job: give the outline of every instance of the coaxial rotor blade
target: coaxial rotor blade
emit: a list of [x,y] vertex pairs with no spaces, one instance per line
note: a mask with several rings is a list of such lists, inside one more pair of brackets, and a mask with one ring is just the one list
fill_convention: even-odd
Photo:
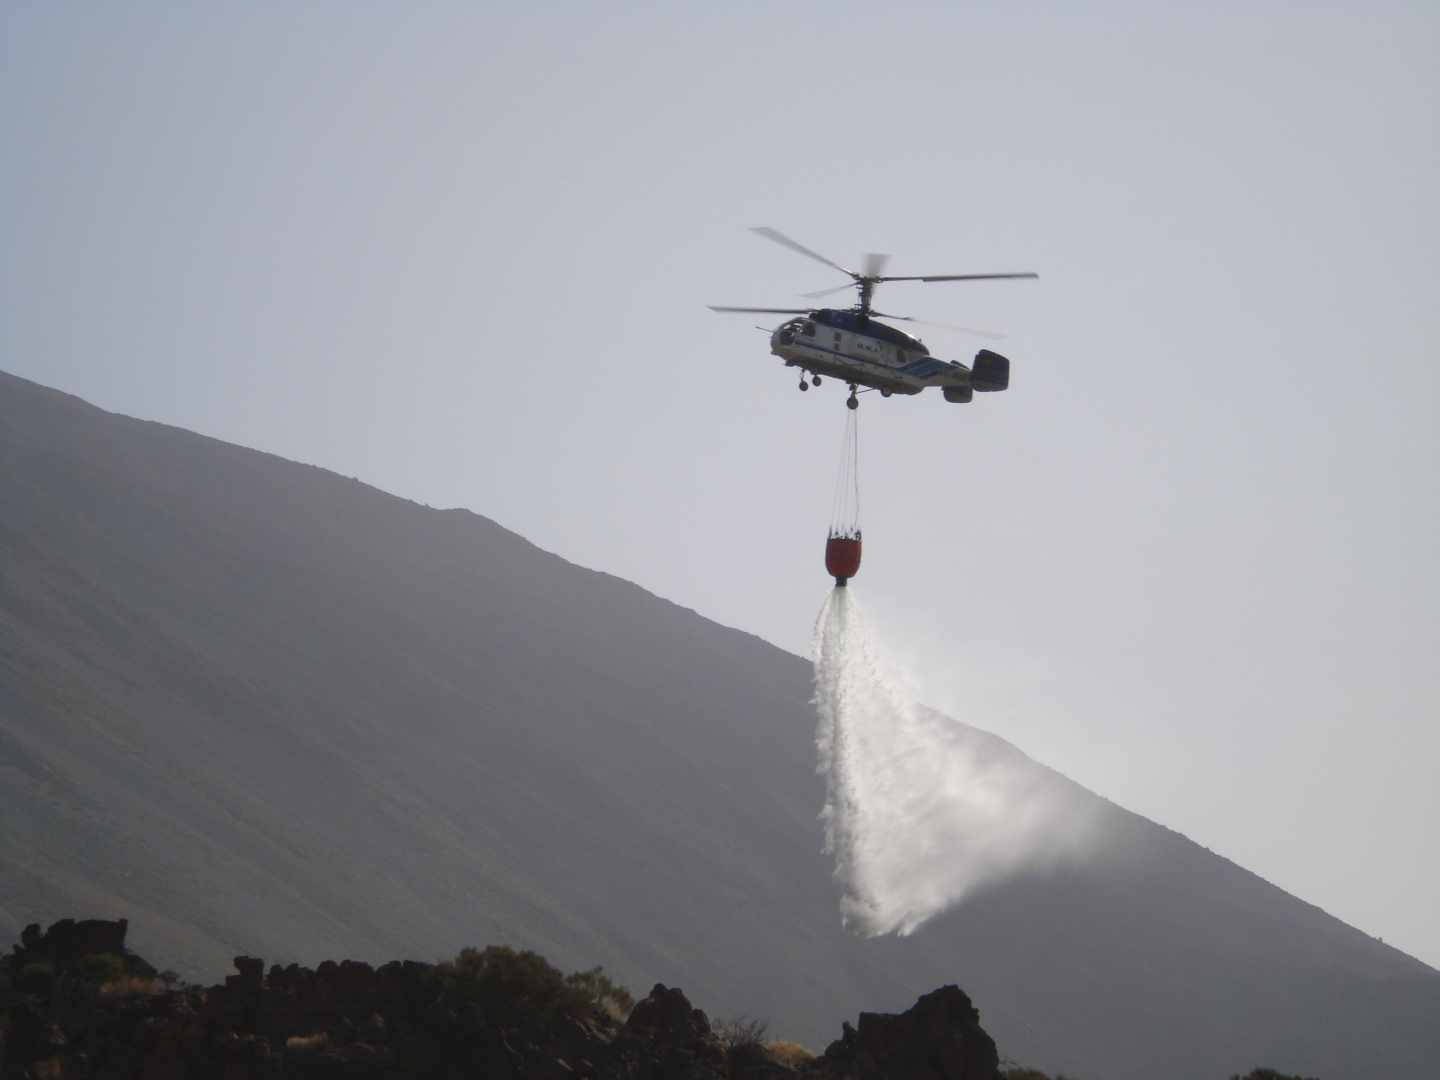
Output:
[[881,277],[883,271],[891,256],[883,253],[868,253],[863,256],[862,265],[862,272],[864,277],[882,280],[888,280]]
[[1025,279],[1037,279],[1039,274],[1032,272],[1013,273],[968,274],[946,275],[900,276],[880,277],[876,280],[885,282],[900,281],[919,281],[928,282],[974,280]]
[[756,233],[796,252],[811,258],[843,273],[853,278],[858,276],[852,271],[807,248],[776,230],[769,227],[752,227],[751,231]]
[[806,298],[819,298],[856,287],[853,282],[838,286],[815,292],[800,294]]
[[905,321],[920,325],[960,332],[979,337],[994,340],[1000,340],[1007,336],[1001,333],[944,322],[921,319],[878,312],[871,312],[871,317],[886,319],[896,321]]
[[809,314],[813,309],[786,309],[762,307],[720,306],[708,305],[710,310],[723,313],[763,313],[786,314]]

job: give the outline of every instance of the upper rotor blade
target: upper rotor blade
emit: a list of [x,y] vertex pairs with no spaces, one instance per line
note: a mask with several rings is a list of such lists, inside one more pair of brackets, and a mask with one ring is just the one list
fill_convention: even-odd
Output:
[[867,253],[863,256],[862,265],[862,272],[865,277],[885,280],[881,276],[885,267],[891,256],[883,253]]
[[858,276],[851,271],[821,255],[807,248],[776,230],[769,227],[752,227],[751,231],[756,233],[796,252],[811,258],[852,277]]
[[968,274],[944,275],[904,276],[878,277],[878,281],[921,281],[925,282],[948,281],[975,280],[1020,279],[1037,279],[1039,274],[1032,272],[1012,273]]
[[1006,335],[1002,333],[938,321],[927,320],[878,312],[871,312],[871,317],[900,321],[906,321],[920,325],[960,332],[979,337],[994,340],[1002,340]]
[[806,298],[819,298],[856,287],[854,283],[847,283],[847,284],[826,289],[820,291],[803,294],[800,294]]
[[710,310],[723,313],[765,313],[788,314],[809,314],[813,309],[787,309],[760,307],[722,306],[708,305]]

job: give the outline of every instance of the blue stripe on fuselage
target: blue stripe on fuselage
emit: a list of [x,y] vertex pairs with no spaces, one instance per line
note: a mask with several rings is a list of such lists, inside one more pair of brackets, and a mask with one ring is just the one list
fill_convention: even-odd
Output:
[[905,374],[923,378],[936,374],[949,368],[949,363],[926,357],[922,360],[914,362],[898,370]]
[[895,368],[880,362],[824,346],[817,343],[795,341],[791,347],[796,347],[816,350],[836,356],[848,362],[862,364],[877,368],[891,375],[909,375],[919,378],[924,378],[948,369],[949,363],[929,357],[913,362],[902,368]]

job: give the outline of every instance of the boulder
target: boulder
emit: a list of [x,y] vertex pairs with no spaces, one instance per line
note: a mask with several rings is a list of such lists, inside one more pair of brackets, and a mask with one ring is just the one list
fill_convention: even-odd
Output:
[[636,1004],[611,1048],[610,1061],[600,1071],[603,1075],[638,1080],[722,1080],[726,1075],[726,1059],[724,1050],[712,1031],[706,1013],[692,1006],[681,990],[656,984],[646,998]]
[[854,1080],[992,1080],[998,1072],[998,1054],[994,1041],[979,1024],[979,1014],[965,993],[951,984],[920,997],[912,1008],[901,1014],[861,1013],[856,1028],[844,1023],[841,1039],[828,1046],[820,1062],[827,1075]]
[[52,924],[42,933],[38,924],[30,924],[22,930],[21,941],[13,949],[12,968],[18,971],[27,964],[47,963],[57,974],[77,970],[84,957],[105,954],[126,957],[124,942],[128,928],[128,920],[122,919],[113,921],[63,919]]

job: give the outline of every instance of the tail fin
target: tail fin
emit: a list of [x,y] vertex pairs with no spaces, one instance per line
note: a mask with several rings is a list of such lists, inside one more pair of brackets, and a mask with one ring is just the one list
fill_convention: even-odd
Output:
[[971,375],[971,384],[974,390],[980,392],[996,392],[1006,390],[1009,384],[1010,362],[1006,357],[987,349],[982,349],[976,354]]

